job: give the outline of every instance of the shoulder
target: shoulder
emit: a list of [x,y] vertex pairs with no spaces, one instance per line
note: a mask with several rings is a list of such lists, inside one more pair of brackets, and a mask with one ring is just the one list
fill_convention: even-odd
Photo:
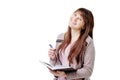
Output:
[[57,39],[62,39],[63,41],[65,33],[60,33],[57,37]]
[[87,44],[90,45],[88,44],[93,43],[93,40],[89,35],[86,39]]
[[63,43],[64,38],[64,34],[66,33],[61,33],[59,34],[58,35],[56,41],[56,50],[58,48],[61,43],[62,41]]

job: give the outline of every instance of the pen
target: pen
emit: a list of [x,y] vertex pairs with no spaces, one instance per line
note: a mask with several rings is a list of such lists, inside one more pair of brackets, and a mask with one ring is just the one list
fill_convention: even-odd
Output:
[[[50,44],[48,45],[52,48],[54,47]],[[54,51],[56,50],[55,48]]]
[[48,45],[52,48],[54,47],[50,44]]

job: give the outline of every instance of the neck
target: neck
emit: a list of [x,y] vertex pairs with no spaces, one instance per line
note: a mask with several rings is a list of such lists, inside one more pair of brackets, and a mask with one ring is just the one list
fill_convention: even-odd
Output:
[[80,30],[71,30],[71,43],[75,42],[79,37],[80,35]]

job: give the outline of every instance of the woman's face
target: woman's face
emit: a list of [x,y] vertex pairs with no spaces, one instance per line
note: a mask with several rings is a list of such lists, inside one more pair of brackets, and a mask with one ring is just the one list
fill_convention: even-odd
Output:
[[74,12],[70,18],[69,25],[71,28],[71,29],[80,30],[81,30],[81,27],[82,29],[84,25],[84,21],[83,18],[80,13],[81,12],[76,11],[78,12]]

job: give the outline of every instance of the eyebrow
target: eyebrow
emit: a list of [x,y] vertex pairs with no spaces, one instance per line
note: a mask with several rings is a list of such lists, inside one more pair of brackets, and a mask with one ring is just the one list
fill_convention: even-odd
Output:
[[[81,15],[77,13],[78,15],[77,16],[81,19],[83,19]],[[75,14],[76,14],[76,13],[75,12]]]

